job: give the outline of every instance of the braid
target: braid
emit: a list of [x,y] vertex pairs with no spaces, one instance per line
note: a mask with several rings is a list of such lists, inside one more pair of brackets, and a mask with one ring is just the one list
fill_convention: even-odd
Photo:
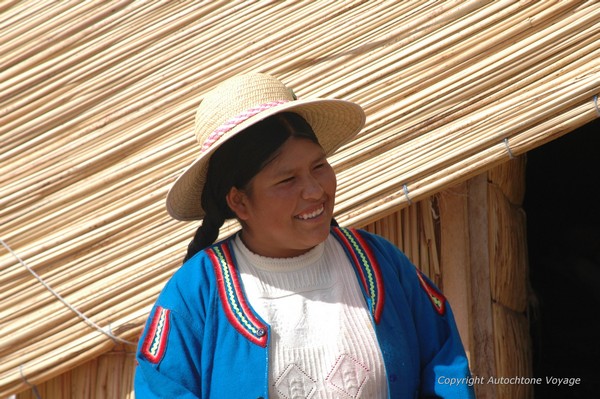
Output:
[[216,221],[207,215],[204,219],[202,224],[196,231],[192,240],[188,245],[187,252],[183,262],[185,262],[196,254],[216,241],[219,233],[219,229],[223,222]]
[[189,243],[187,252],[183,262],[186,261],[205,248],[211,245],[217,240],[220,228],[224,223],[226,216],[229,216],[228,212],[221,210],[217,202],[214,197],[211,181],[207,181],[201,197],[202,206],[206,213],[201,226],[197,230],[191,242]]

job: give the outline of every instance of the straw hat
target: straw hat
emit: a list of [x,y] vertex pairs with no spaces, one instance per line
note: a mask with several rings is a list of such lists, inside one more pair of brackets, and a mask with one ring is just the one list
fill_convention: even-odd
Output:
[[299,114],[310,124],[327,155],[329,155],[357,134],[364,125],[365,115],[361,107],[355,103],[334,99],[316,99],[298,100],[292,91],[276,78],[265,74],[253,73],[236,76],[225,81],[205,95],[196,112],[195,135],[200,147],[200,153],[198,157],[173,184],[167,196],[167,208],[170,215],[177,220],[196,220],[204,217],[204,211],[201,206],[201,193],[206,180],[208,164],[211,155],[227,140],[252,125],[274,114],[286,111]]

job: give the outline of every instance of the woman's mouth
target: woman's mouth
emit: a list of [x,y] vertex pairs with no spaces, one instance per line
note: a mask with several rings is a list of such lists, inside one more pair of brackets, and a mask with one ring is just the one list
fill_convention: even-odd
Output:
[[308,220],[313,219],[318,217],[324,213],[324,207],[322,204],[319,208],[311,212],[303,213],[296,216],[296,218],[300,219],[301,220]]

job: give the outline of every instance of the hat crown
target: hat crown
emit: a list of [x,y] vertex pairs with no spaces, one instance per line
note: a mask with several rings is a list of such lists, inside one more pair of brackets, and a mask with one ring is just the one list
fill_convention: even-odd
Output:
[[201,152],[205,151],[225,133],[244,122],[249,117],[276,105],[295,100],[293,91],[276,78],[269,75],[258,73],[253,73],[233,77],[223,82],[206,94],[197,109],[195,119],[195,135],[198,142],[201,146]]

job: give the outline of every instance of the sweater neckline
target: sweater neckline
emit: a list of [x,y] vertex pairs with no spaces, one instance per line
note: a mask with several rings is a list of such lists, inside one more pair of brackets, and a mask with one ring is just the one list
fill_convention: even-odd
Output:
[[236,250],[249,261],[250,264],[261,270],[275,272],[289,272],[303,269],[313,264],[323,256],[325,243],[323,242],[314,247],[307,252],[298,256],[289,258],[275,258],[262,256],[255,253],[248,249],[241,239],[240,234],[236,234],[233,244]]

